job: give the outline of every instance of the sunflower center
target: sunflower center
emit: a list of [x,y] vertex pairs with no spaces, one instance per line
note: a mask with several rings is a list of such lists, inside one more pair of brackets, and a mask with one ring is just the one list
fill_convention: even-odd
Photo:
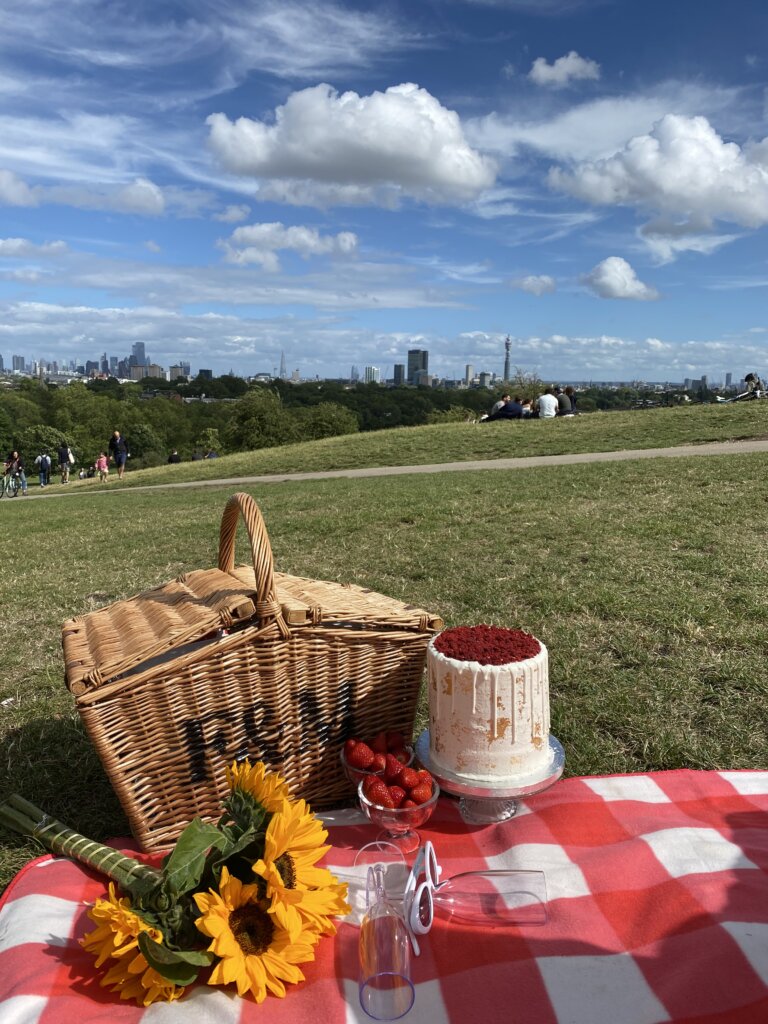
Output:
[[294,862],[291,856],[286,852],[275,861],[275,865],[283,881],[284,886],[288,889],[295,889],[296,879],[296,872]]
[[269,915],[254,904],[247,904],[234,910],[229,917],[229,924],[232,932],[240,947],[246,955],[259,955],[265,952],[270,946],[274,933],[274,925]]

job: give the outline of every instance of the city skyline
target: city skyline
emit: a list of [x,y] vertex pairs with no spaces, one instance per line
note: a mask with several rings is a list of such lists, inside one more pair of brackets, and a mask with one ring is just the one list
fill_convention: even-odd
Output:
[[429,351],[429,375],[462,380],[466,366],[502,375],[508,335],[510,365],[549,380],[678,380],[762,371],[768,337],[768,62],[760,42],[768,36],[768,7],[759,0],[670,5],[659,0],[424,0],[378,8],[332,0],[224,0],[220,5],[83,0],[74,6],[9,0],[0,51],[0,350],[8,367],[14,355],[64,364],[145,346],[159,366],[189,365],[248,376],[300,365],[302,377],[346,378],[351,365],[381,369],[408,364],[408,350]]

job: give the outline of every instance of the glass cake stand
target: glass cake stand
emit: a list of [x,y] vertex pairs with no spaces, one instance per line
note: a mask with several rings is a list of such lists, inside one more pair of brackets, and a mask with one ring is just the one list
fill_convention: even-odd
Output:
[[546,768],[525,776],[514,777],[496,782],[470,781],[434,764],[430,756],[429,741],[429,730],[424,730],[415,744],[417,758],[436,779],[441,788],[460,797],[460,809],[463,820],[470,824],[486,824],[503,821],[513,817],[517,809],[517,799],[534,795],[550,787],[560,778],[564,770],[565,754],[562,745],[554,736],[549,736],[550,762]]

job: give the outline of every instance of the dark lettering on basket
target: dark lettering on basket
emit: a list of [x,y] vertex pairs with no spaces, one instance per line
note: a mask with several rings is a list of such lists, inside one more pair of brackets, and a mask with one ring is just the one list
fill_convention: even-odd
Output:
[[221,757],[227,753],[227,738],[222,728],[210,735],[205,727],[212,722],[231,724],[236,717],[233,711],[222,710],[213,712],[196,719],[189,719],[184,724],[184,731],[191,773],[191,782],[198,782],[204,780],[208,775],[208,767],[204,752],[209,748],[213,748]]
[[340,739],[352,734],[354,723],[354,699],[355,687],[353,681],[346,681],[338,685],[333,708],[324,709],[314,692],[304,690],[298,698],[302,735],[305,739],[301,753],[307,752],[309,743],[315,742],[322,748],[340,741]]
[[[183,727],[190,771],[190,782],[201,782],[210,776],[209,760],[206,756],[206,751],[213,750],[227,763],[246,759],[263,760],[273,768],[280,765],[282,759],[279,748],[275,743],[276,727],[274,711],[266,705],[258,702],[243,711],[232,709],[215,711],[195,719],[190,719],[183,723]],[[239,743],[236,749],[232,749],[232,730],[238,726]]]
[[283,757],[277,739],[279,735],[278,726],[273,708],[261,702],[257,702],[243,712],[243,720],[244,734],[243,739],[234,757],[238,762],[249,758],[253,760],[262,760],[275,771],[282,763]]

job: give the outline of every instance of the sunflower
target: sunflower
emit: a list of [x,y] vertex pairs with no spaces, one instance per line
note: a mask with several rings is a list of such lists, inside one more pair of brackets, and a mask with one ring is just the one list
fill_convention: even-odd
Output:
[[108,898],[98,900],[87,914],[98,926],[81,940],[81,944],[87,951],[97,955],[96,966],[100,967],[110,957],[117,961],[101,979],[100,984],[120,993],[121,999],[135,999],[137,1004],[147,1006],[160,998],[169,1002],[181,997],[184,990],[161,976],[155,969],[151,968],[138,947],[138,934],[146,931],[156,942],[162,942],[163,936],[160,930],[151,926],[130,908],[130,900],[116,896],[114,883],[110,882]]
[[315,866],[330,847],[324,844],[327,833],[302,799],[291,804],[285,800],[279,812],[272,816],[266,831],[263,857],[253,865],[253,872],[266,882],[266,896],[271,902],[269,909],[294,938],[307,926],[320,934],[333,934],[336,930],[331,918],[336,915],[349,913],[350,909],[346,902],[347,885],[338,883],[330,871]]
[[296,965],[314,959],[313,947],[319,936],[311,930],[303,931],[295,941],[258,899],[258,885],[243,885],[224,865],[218,890],[195,894],[194,898],[201,916],[195,922],[198,929],[212,940],[208,947],[219,959],[212,971],[208,983],[213,985],[235,983],[240,997],[250,992],[258,1004],[264,1000],[268,992],[280,997],[285,996],[285,983],[295,983],[303,980],[303,974]]
[[238,790],[248,795],[270,812],[278,811],[285,800],[290,801],[290,790],[287,784],[279,774],[268,771],[262,761],[251,765],[247,759],[239,763],[235,761],[231,767],[226,769],[227,782],[232,793]]

